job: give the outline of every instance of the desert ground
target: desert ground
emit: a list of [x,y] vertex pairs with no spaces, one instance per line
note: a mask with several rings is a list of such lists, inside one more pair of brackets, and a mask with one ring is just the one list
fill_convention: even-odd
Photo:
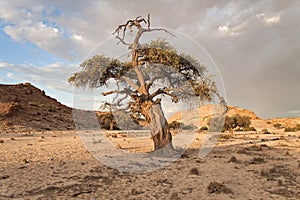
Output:
[[[93,155],[86,147],[76,131],[55,131],[12,133],[0,134],[0,199],[103,199],[229,199],[300,199],[300,132],[284,132],[279,130],[266,134],[255,132],[237,132],[232,135],[225,133],[220,134],[216,145],[207,156],[199,158],[198,151],[207,132],[198,132],[195,136],[194,141],[187,151],[178,159],[163,168],[153,171],[144,173],[124,172],[105,165],[93,157]],[[105,135],[119,149],[138,153],[152,151],[152,142],[149,137],[139,138],[116,131]]]

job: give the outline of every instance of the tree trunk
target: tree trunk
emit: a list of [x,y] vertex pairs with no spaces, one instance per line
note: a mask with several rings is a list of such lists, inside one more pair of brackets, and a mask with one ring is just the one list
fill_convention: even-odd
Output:
[[154,150],[157,151],[158,155],[165,156],[169,155],[173,155],[175,151],[172,142],[172,136],[170,132],[168,124],[161,107],[161,103],[153,103],[149,110],[149,114],[150,120],[151,118],[150,125],[151,133],[154,144]]

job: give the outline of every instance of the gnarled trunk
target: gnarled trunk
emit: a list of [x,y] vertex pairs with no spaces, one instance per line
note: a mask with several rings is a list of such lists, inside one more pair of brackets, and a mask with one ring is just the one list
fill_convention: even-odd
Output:
[[160,103],[153,103],[149,110],[149,116],[151,120],[149,126],[150,124],[151,133],[154,144],[154,149],[155,151],[159,150],[158,154],[161,155],[167,155],[174,154],[174,148],[172,144],[172,136],[169,130],[169,127],[166,119],[162,110],[161,105]]

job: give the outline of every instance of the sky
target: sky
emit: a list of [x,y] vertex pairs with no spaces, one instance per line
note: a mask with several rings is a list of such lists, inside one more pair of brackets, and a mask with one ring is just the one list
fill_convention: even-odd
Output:
[[74,88],[68,84],[67,80],[70,75],[78,70],[79,65],[99,43],[112,38],[112,33],[118,25],[123,23],[128,19],[151,13],[151,25],[158,27],[163,27],[185,35],[200,44],[208,53],[216,65],[220,76],[223,81],[228,105],[233,105],[252,110],[260,117],[266,118],[281,117],[295,117],[300,116],[300,66],[300,22],[300,0],[270,0],[254,1],[220,0],[216,1],[210,0],[158,0],[146,1],[130,0],[122,1],[114,0],[108,1],[92,0],[80,1],[42,0],[38,1],[32,0],[0,0],[0,84],[13,84],[23,82],[30,82],[61,102],[69,106],[74,106]]

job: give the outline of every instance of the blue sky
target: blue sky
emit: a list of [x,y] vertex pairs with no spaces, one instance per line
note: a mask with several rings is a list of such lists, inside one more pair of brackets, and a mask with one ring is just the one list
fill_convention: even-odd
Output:
[[200,1],[192,0],[175,2],[171,1],[84,1],[49,1],[45,0],[37,1],[29,0],[25,1],[13,0],[8,1],[0,0],[0,84],[13,84],[27,81],[40,88],[45,90],[47,94],[56,98],[61,102],[69,106],[73,106],[73,89],[67,82],[67,78],[74,72],[78,70],[78,64],[101,42],[110,37],[114,29],[126,20],[141,15],[152,14],[152,26],[169,28],[184,33],[198,42],[207,50],[217,65],[225,86],[228,104],[254,110],[260,117],[291,117],[300,116],[300,82],[298,77],[300,73],[299,60],[300,44],[299,40],[300,30],[300,25],[298,21],[300,17],[300,2],[296,0],[285,1],[277,0],[247,1],[212,1],[208,0]]

